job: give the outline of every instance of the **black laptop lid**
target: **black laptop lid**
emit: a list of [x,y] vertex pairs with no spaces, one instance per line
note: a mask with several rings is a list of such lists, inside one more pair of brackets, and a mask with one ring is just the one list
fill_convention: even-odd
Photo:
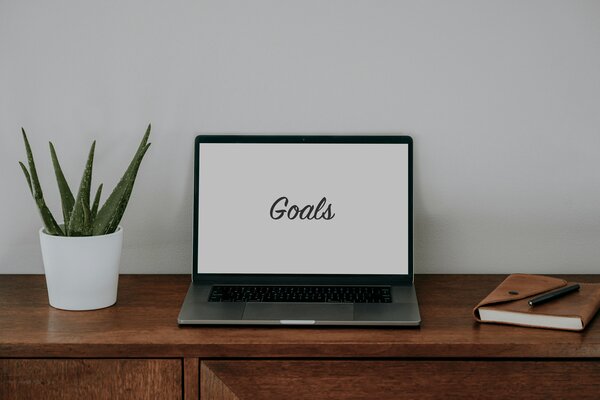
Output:
[[364,284],[396,284],[412,282],[413,271],[412,164],[412,139],[407,136],[242,136],[200,135],[195,142],[194,238],[193,269],[194,281],[241,283]]

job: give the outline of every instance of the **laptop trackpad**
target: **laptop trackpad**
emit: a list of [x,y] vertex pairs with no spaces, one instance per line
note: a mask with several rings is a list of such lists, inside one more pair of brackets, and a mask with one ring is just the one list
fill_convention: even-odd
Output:
[[243,315],[243,320],[283,320],[292,321],[296,320],[301,321],[353,321],[353,304],[322,304],[274,303],[247,303]]

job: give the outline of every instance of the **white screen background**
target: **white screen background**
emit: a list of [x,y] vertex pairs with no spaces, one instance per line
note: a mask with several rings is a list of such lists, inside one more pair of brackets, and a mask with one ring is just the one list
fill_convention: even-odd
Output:
[[[198,273],[219,273],[332,274],[408,274],[408,144],[236,144],[200,143],[199,174]],[[330,220],[289,220],[286,216],[276,221],[270,217],[270,206],[282,195],[289,199],[288,207],[296,203],[300,208],[309,204],[315,205],[325,196],[336,216]]]

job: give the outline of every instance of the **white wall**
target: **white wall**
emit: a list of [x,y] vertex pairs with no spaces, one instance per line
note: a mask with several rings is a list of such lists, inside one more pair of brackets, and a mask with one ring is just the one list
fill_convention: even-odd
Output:
[[22,125],[28,130],[48,199],[59,216],[58,199],[46,143],[53,139],[69,179],[77,186],[90,142],[98,138],[95,178],[112,187],[128,163],[148,121],[153,121],[153,144],[143,164],[124,223],[126,234],[122,272],[181,273],[191,270],[192,138],[199,133],[408,133],[415,138],[416,271],[494,273],[521,271],[545,273],[600,273],[600,1],[480,1],[319,0],[55,1],[0,1],[0,203],[0,273],[42,273],[37,231],[41,223],[17,164],[24,156],[19,130]]

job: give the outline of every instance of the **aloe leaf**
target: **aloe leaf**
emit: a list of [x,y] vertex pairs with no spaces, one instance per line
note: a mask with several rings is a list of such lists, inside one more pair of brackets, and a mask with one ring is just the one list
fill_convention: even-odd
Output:
[[70,236],[79,236],[88,235],[91,230],[90,226],[91,222],[90,213],[90,191],[92,175],[93,163],[96,142],[94,141],[92,144],[76,198],[69,223],[68,231]]
[[149,124],[141,141],[136,152],[136,154],[142,151],[145,146],[146,148],[146,145],[148,141],[151,130],[151,124]]
[[136,156],[132,162],[133,165],[131,169],[128,169],[109,197],[106,202],[100,210],[95,220],[93,234],[96,235],[107,234],[116,231],[124,213],[131,195],[134,184],[140,164],[150,144],[147,144]]
[[101,183],[97,189],[94,199],[91,211],[91,215],[92,221],[96,218],[98,210],[100,200],[103,187],[103,183],[102,185]]
[[84,204],[82,207],[83,213],[83,224],[82,233],[81,231],[82,236],[88,236],[92,235],[92,224],[91,211],[88,204],[87,208]]
[[64,221],[64,225],[66,229],[66,234],[69,235],[69,229],[68,231],[69,224],[75,201],[74,197],[64,175],[61,167],[53,144],[50,141],[49,144],[52,160],[57,182],[60,194]]
[[[26,179],[29,175],[28,183],[31,183],[30,188],[32,190],[32,194],[37,205],[47,233],[51,235],[63,236],[64,233],[47,206],[44,199],[42,190],[37,173],[34,160],[34,157],[24,129],[22,127],[22,134],[28,159],[29,171],[26,175]],[[24,167],[21,162],[22,168]]]
[[122,218],[131,195],[139,167],[144,156],[150,145],[147,141],[151,130],[150,124],[133,158],[123,176],[99,211],[94,221],[93,232],[94,235],[101,235],[114,232],[117,228]]
[[32,180],[34,191],[38,195],[43,195],[39,181],[32,151],[26,134],[22,127],[22,133],[26,150],[28,161],[29,167],[31,171],[30,174]]
[[30,189],[31,194],[33,195],[33,189],[30,175],[27,169],[23,163],[21,162],[19,162],[19,164],[26,178],[28,185]]

